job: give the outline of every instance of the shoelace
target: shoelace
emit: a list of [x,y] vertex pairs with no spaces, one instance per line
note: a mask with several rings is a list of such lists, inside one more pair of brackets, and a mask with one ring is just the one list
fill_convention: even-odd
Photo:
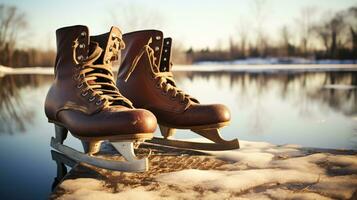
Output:
[[[132,103],[120,93],[116,86],[115,87],[114,75],[111,69],[110,62],[103,62],[106,64],[93,64],[101,55],[103,50],[99,46],[97,42],[91,42],[90,46],[94,46],[94,50],[88,57],[84,59],[79,62],[76,61],[78,65],[78,75],[76,78],[78,81],[82,76],[82,81],[76,87],[81,88],[85,85],[87,85],[82,94],[82,96],[87,96],[90,89],[92,92],[92,96],[87,99],[91,102],[95,100],[97,105],[99,105],[103,103],[106,98],[107,105],[104,106],[119,105],[124,105],[128,107],[132,107]],[[118,53],[118,50],[112,49],[113,54]],[[74,45],[74,55],[75,53],[75,49],[78,45],[78,43]],[[121,47],[117,47],[116,49]],[[116,45],[119,46],[119,44]]]
[[188,108],[191,102],[192,101],[198,103],[199,103],[198,100],[185,93],[181,90],[177,88],[172,72],[160,72],[158,67],[154,61],[155,61],[154,50],[148,45],[152,42],[151,38],[148,43],[144,46],[140,52],[135,58],[132,63],[132,64],[125,77],[125,81],[127,81],[132,73],[135,69],[140,59],[144,54],[146,52],[148,52],[149,57],[151,65],[151,69],[153,74],[153,79],[157,80],[157,87],[162,89],[165,94],[171,93],[171,97],[172,99],[177,98],[179,98],[181,104],[186,104],[185,108]]

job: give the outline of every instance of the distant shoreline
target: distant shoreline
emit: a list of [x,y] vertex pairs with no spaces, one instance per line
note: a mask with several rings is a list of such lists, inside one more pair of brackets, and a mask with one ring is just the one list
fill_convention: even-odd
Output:
[[[345,71],[357,71],[357,64],[235,64],[229,65],[228,64],[216,64],[212,64],[202,65],[204,64],[196,65],[175,65],[172,71],[184,72],[182,71],[205,72],[266,72],[270,72],[274,73],[279,72],[318,72]],[[25,67],[15,68],[7,67],[0,65],[0,76],[3,76],[7,74],[37,74],[50,75],[54,73],[53,67]],[[114,68],[114,71],[117,71],[117,68]]]

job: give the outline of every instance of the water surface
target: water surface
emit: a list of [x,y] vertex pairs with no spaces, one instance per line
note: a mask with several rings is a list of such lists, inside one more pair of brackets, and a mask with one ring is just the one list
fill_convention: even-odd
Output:
[[[201,72],[175,72],[177,83],[181,88],[204,103],[221,103],[226,105],[231,109],[232,121],[229,126],[221,130],[222,135],[228,139],[238,138],[243,140],[264,141],[276,144],[297,144],[308,147],[357,149],[357,73],[352,71],[334,72],[281,72],[277,73],[269,72]],[[51,191],[51,186],[56,173],[56,165],[51,159],[49,140],[54,133],[53,125],[49,124],[44,114],[43,104],[46,93],[53,79],[53,75],[7,75],[0,78],[0,157],[1,161],[0,170],[0,198],[5,199],[45,199]],[[81,149],[79,140],[70,137],[66,141],[67,145]],[[187,131],[178,131],[177,138],[192,138],[197,136]]]

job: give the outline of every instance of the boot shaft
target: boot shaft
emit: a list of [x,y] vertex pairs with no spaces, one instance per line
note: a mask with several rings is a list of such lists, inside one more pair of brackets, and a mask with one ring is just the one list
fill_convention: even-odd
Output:
[[159,66],[158,70],[162,72],[167,72],[171,71],[171,52],[172,38],[163,38],[163,32],[158,30],[144,30],[142,31],[138,31],[124,34],[123,39],[126,45],[126,49],[123,49],[121,55],[123,59],[119,71],[118,78],[125,78],[126,73],[130,68],[134,60],[140,52],[145,45],[149,44],[150,48],[152,48],[154,52],[154,65]]
[[[144,108],[154,112],[156,111],[151,108],[158,108],[171,112],[183,112],[191,103],[198,103],[197,100],[177,89],[171,70],[171,48],[172,38],[163,38],[163,34],[161,31],[153,30],[147,30],[145,31],[140,31],[124,34],[123,37],[126,47],[122,52],[122,57],[123,61],[120,66],[117,81],[117,86],[123,94],[133,102],[134,106]],[[140,89],[140,93],[136,92]]]
[[57,113],[61,110],[76,110],[88,114],[96,113],[106,107],[113,105],[124,105],[131,108],[131,102],[123,97],[116,88],[112,70],[112,61],[118,58],[120,51],[124,46],[121,37],[121,33],[119,29],[113,26],[108,33],[90,37],[88,27],[79,25],[61,28],[56,31],[57,47],[57,53],[55,67],[55,79],[46,97],[45,108],[46,114],[49,119],[57,120]]
[[56,31],[56,36],[57,52],[55,64],[55,74],[56,78],[66,79],[67,77],[71,77],[74,66],[78,64],[82,60],[83,60],[88,56],[89,44],[89,32],[88,27],[80,25],[65,27],[61,28]]

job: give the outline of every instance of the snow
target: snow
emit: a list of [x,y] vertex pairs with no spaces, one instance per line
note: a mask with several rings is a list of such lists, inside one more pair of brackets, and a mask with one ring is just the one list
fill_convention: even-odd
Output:
[[328,84],[324,86],[325,89],[329,89],[342,90],[349,90],[356,89],[357,87],[357,86],[353,85],[349,85],[337,84]]
[[58,199],[74,200],[78,200],[82,199],[89,200],[95,200],[99,199],[114,200],[124,199],[133,200],[146,198],[144,199],[148,200],[153,200],[159,197],[158,193],[154,192],[150,192],[140,187],[130,190],[119,193],[113,193],[105,187],[105,182],[99,180],[88,178],[81,178],[73,180],[67,180],[61,184],[61,187],[66,190],[70,194],[65,194]]
[[283,64],[287,65],[294,64],[300,65],[317,64],[323,65],[324,64],[356,64],[357,60],[344,60],[324,59],[316,60],[312,59],[308,59],[296,57],[290,57],[284,58],[270,57],[264,58],[256,57],[252,57],[250,58],[233,60],[231,61],[203,61],[195,63],[195,64],[200,65],[221,64],[219,65],[270,65]]
[[[239,72],[260,72],[267,72],[271,73],[276,72],[291,72],[322,71],[357,71],[357,64],[306,64],[302,65],[294,64],[273,64],[275,65],[267,64],[259,64],[255,65],[239,64],[215,63],[202,63],[198,65],[175,65],[172,71],[196,71],[211,72],[216,71]],[[40,67],[18,68],[11,68],[0,65],[0,77],[6,74],[48,74],[50,75],[54,73],[53,67]],[[112,70],[116,71],[119,69],[117,67]]]
[[0,65],[0,77],[6,74],[53,74],[54,71],[52,67],[48,68],[40,67],[36,67],[18,68],[13,68],[7,67]]
[[[314,152],[296,145],[275,145],[263,142],[240,141],[241,149],[228,151],[205,152],[211,154],[210,159],[225,159],[226,163],[218,169],[212,170],[187,169],[159,174],[154,177],[152,184],[158,186],[140,186],[134,187],[116,186],[121,190],[115,192],[108,188],[103,181],[87,178],[80,178],[72,180],[65,180],[60,186],[67,192],[59,198],[62,199],[139,199],[143,198],[149,199],[250,199],[348,199],[352,197],[357,187],[357,154],[352,154],[337,155],[328,150],[322,152]],[[206,141],[203,139],[192,139],[196,141]]]

